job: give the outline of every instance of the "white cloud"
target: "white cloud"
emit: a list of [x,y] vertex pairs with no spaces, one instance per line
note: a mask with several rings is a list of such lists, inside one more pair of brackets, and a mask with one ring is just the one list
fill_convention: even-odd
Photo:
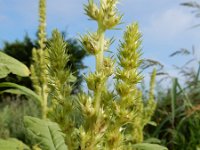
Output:
[[158,39],[162,38],[163,40],[166,39],[172,39],[174,38],[185,31],[193,25],[194,25],[195,20],[191,13],[182,11],[184,10],[179,8],[174,7],[176,8],[169,9],[159,14],[153,14],[150,19],[149,25],[144,27],[144,33],[154,37],[154,38]]

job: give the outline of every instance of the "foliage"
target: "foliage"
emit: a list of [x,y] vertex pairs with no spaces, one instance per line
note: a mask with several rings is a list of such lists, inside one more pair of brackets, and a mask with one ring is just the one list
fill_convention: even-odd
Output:
[[2,138],[6,138],[10,136],[9,129],[8,129],[10,117],[8,114],[9,112],[8,107],[4,107],[0,112],[0,137]]
[[17,40],[13,42],[5,42],[4,45],[2,49],[3,52],[12,57],[18,60],[23,63],[28,67],[30,67],[32,55],[32,48],[37,46],[36,45],[35,42],[31,40],[31,38],[27,35],[26,34],[23,40],[24,41],[19,41]]
[[[26,113],[24,108],[24,105],[20,104],[20,108],[23,110],[16,110],[16,108],[15,104],[18,104],[17,98],[16,101],[12,103],[14,105],[7,106],[1,110],[0,115],[0,119],[1,117],[0,125],[1,129],[0,131],[0,135],[2,138],[6,138],[10,136],[14,136],[19,138],[24,139],[24,135],[24,131],[22,121],[22,116]],[[1,71],[2,75],[3,73],[4,75],[0,77],[0,78],[4,78],[5,77],[10,73],[12,73],[21,76],[28,76],[30,72],[28,68],[22,63],[15,59],[1,52],[0,51],[0,56],[1,60],[0,65],[2,66]],[[13,93],[19,95],[19,94],[23,94],[27,95],[30,99],[32,98],[38,102],[39,98],[34,92],[27,88],[14,83],[4,82],[5,83],[0,83],[0,88],[10,88],[12,89],[7,89],[0,91],[0,94],[5,93]],[[17,145],[21,145],[22,147],[24,146],[15,140],[10,140],[12,141],[8,141],[8,144],[12,142],[14,147],[8,147],[5,145],[4,149],[8,148],[12,148],[16,147],[17,150]],[[2,140],[1,142],[5,143],[6,144],[7,142]],[[28,108],[28,107],[27,103],[23,103],[26,104],[26,108]],[[34,104],[32,104],[32,108],[34,108]],[[5,95],[4,99],[7,99]],[[6,103],[2,103],[1,105],[5,104]],[[28,111],[32,110],[34,109],[28,109],[30,110]],[[15,115],[14,119],[12,117]],[[30,114],[32,113],[27,113],[28,114],[32,115]],[[17,111],[17,115],[15,114]],[[18,130],[15,129],[17,128]]]
[[[164,89],[160,89],[157,94],[158,102],[157,108],[154,117],[153,117],[157,125],[156,127],[149,126],[147,132],[152,136],[157,138],[162,139],[162,143],[170,149],[174,150],[179,149],[188,150],[192,150],[197,149],[200,144],[198,138],[200,136],[199,129],[200,131],[199,116],[199,87],[200,89],[199,78],[200,70],[199,63],[197,59],[195,59],[195,50],[190,51],[185,49],[180,49],[182,50],[177,51],[170,55],[171,56],[184,55],[192,57],[181,67],[176,67],[181,75],[183,76],[185,80],[184,83],[180,84],[180,80],[176,78],[172,78],[172,87],[164,92]],[[194,68],[194,62],[197,62],[198,66],[196,70]]]
[[0,139],[0,149],[5,150],[29,150],[31,149],[20,141],[16,139],[11,138],[6,140]]
[[[2,50],[3,52],[12,57],[18,60],[23,63],[29,68],[31,63],[32,55],[32,50],[36,45],[34,41],[33,42],[27,34],[22,41],[6,42],[5,42],[3,47]],[[1,82],[12,82],[18,84],[23,85],[29,88],[33,89],[32,84],[30,78],[31,77],[21,77],[11,74],[9,74],[6,78],[1,80]]]
[[167,93],[160,92],[159,95],[160,94],[157,108],[155,114],[153,118],[158,126],[154,127],[152,126],[148,128],[148,133],[152,136],[157,138],[162,139],[162,143],[168,147],[169,149],[176,150],[176,149],[191,150],[196,149],[196,147],[200,144],[198,138],[196,138],[200,136],[199,132],[198,132],[200,128],[199,123],[199,112],[198,105],[196,106],[192,104],[191,105],[192,98],[188,94],[185,89],[182,88],[179,83],[177,79],[174,79],[173,87],[169,90],[171,91]]
[[10,73],[11,73],[21,76],[28,76],[30,74],[29,70],[25,65],[13,58],[1,52],[0,53],[0,61],[1,59],[0,66],[0,79],[5,77]]
[[[32,79],[36,93],[22,86],[12,83],[0,83],[0,87],[10,87],[0,93],[6,92],[10,93],[27,95],[30,100],[35,100],[41,104],[39,108],[32,108],[35,104],[26,101],[22,103],[16,101],[0,110],[0,132],[1,138],[16,137],[33,146],[32,149],[37,150],[79,150],[98,150],[102,149],[117,150],[125,149],[129,150],[166,150],[167,148],[159,145],[160,143],[158,139],[161,139],[161,143],[172,150],[178,149],[191,150],[199,149],[200,142],[198,138],[200,137],[199,91],[200,87],[199,81],[200,69],[200,63],[198,70],[190,70],[188,66],[194,59],[189,60],[183,67],[176,67],[185,78],[186,80],[185,84],[180,84],[180,80],[176,78],[172,78],[172,87],[164,91],[161,87],[157,92],[158,105],[156,110],[156,103],[154,99],[154,86],[156,70],[152,71],[149,91],[148,96],[144,95],[138,86],[143,77],[139,68],[145,69],[150,66],[157,65],[162,69],[163,67],[160,63],[149,59],[143,61],[141,58],[141,34],[137,23],[133,23],[127,27],[124,33],[124,38],[119,45],[117,58],[117,62],[111,57],[105,57],[103,53],[108,51],[114,39],[106,39],[105,34],[107,30],[115,29],[117,25],[121,23],[122,16],[116,8],[117,0],[100,0],[99,4],[95,3],[94,0],[89,0],[85,7],[85,11],[89,18],[97,22],[98,28],[96,32],[81,36],[81,41],[84,48],[89,54],[94,56],[96,60],[96,68],[95,72],[90,72],[85,77],[88,89],[88,92],[78,92],[78,90],[74,90],[79,81],[80,75],[75,68],[84,68],[80,60],[86,55],[75,41],[65,40],[57,30],[53,31],[51,39],[47,40],[45,31],[46,29],[46,0],[40,0],[40,22],[38,35],[39,39],[37,48],[33,49],[33,64],[31,65]],[[27,146],[15,139],[0,139],[0,149],[29,149]],[[5,61],[0,69],[6,72],[0,77],[5,77],[11,72],[18,75],[24,76],[9,63],[12,62],[20,63],[9,57],[10,61]],[[179,54],[186,55],[195,54],[185,49],[180,49],[169,56],[174,56]],[[199,4],[195,2],[182,3],[182,5],[200,9]],[[108,90],[107,84],[108,78],[113,78],[115,82],[112,90]],[[27,131],[26,139],[22,119],[23,115],[31,115],[39,117],[25,117],[24,121]],[[39,119],[40,115],[32,113],[31,109],[35,109],[42,114],[42,119]],[[6,55],[0,52],[0,56],[7,57]],[[154,113],[153,120],[156,122],[151,122],[151,118]],[[77,57],[69,55],[74,53]],[[195,11],[198,18],[199,12]],[[73,51],[73,49],[78,49],[78,51]],[[19,127],[15,125],[19,122]],[[146,132],[144,137],[144,127]],[[151,137],[158,138],[152,140]],[[31,41],[27,40],[28,45]]]
[[[196,56],[198,55],[193,46],[191,52],[187,49],[183,48],[171,54],[170,57],[173,57],[179,55],[185,56],[189,56],[190,59],[185,62],[183,66],[175,66],[179,73],[179,77],[183,77],[181,78],[185,80],[181,80],[178,78],[170,78],[171,82],[171,88],[167,89],[162,88],[158,89],[157,94],[158,103],[157,108],[153,117],[153,119],[158,126],[148,126],[146,129],[146,137],[155,137],[161,139],[162,143],[170,149],[174,150],[179,149],[188,150],[192,150],[199,149],[200,142],[199,139],[200,134],[198,131],[200,130],[199,117],[200,116],[199,111],[199,99],[200,97],[199,92],[200,86],[199,81],[200,69],[200,65],[199,61]],[[185,2],[180,4],[183,6],[190,7],[195,15],[195,17],[199,17],[200,7],[199,2],[195,1]],[[193,27],[199,27],[199,24],[198,24]]]
[[[4,78],[10,74],[8,73],[12,73],[17,75],[20,76],[24,77],[29,76],[30,72],[28,68],[22,63],[17,60],[16,59],[9,56],[8,55],[1,52],[0,51],[0,56],[1,60],[0,65],[2,66],[1,69],[1,74],[0,79],[3,78]],[[3,90],[2,91],[1,89],[0,94],[4,93],[8,93],[20,95],[25,95],[31,99],[36,100],[34,101],[38,102],[40,101],[40,97],[37,95],[31,90],[25,87],[14,83],[7,82],[3,82],[1,83],[0,84],[0,88],[8,88]]]
[[0,91],[0,94],[5,93],[9,93],[13,94],[22,95],[22,94],[25,95],[36,102],[37,103],[38,103],[42,100],[40,98],[36,93],[29,89],[23,86],[13,83],[7,82],[2,82],[4,83],[0,83],[0,87],[4,87],[9,88],[11,89],[5,89],[7,90]]
[[142,143],[143,144],[138,143],[140,144],[135,144],[133,147],[133,149],[138,150],[166,150],[168,149],[164,147],[156,144]]
[[1,108],[0,115],[0,136],[1,138],[6,139],[10,137],[17,138],[25,142],[29,142],[26,140],[25,133],[25,128],[23,123],[23,119],[24,115],[27,115],[39,117],[40,116],[40,112],[37,105],[32,101],[31,100],[27,101],[24,97],[15,96],[9,97],[11,96],[4,96],[3,100],[0,105],[0,110]]
[[35,139],[39,147],[43,149],[41,150],[67,150],[67,146],[65,144],[63,135],[60,130],[59,126],[56,123],[44,120],[39,119],[37,118],[25,116],[24,120],[25,126],[26,127],[27,127],[28,134],[34,139]]

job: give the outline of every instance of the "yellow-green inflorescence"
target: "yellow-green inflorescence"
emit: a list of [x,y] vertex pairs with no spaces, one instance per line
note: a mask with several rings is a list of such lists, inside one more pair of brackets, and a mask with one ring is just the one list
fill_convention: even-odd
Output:
[[85,149],[92,150],[98,149],[104,145],[104,134],[107,129],[108,121],[107,123],[108,117],[104,109],[104,103],[102,98],[107,91],[106,84],[108,77],[112,75],[114,71],[114,61],[110,58],[104,58],[104,52],[109,49],[109,47],[112,42],[113,41],[109,39],[105,39],[105,34],[106,30],[112,29],[121,22],[121,15],[119,15],[116,8],[117,0],[101,0],[99,6],[92,0],[89,0],[88,5],[85,5],[85,9],[86,13],[91,19],[96,21],[98,25],[98,30],[94,33],[89,33],[81,37],[82,43],[84,47],[88,53],[95,56],[96,60],[96,70],[94,73],[90,73],[86,78],[86,80],[88,87],[94,93],[90,96],[80,96],[80,99],[83,112],[84,112],[85,122],[80,129],[81,145],[81,149]]
[[[104,54],[109,48],[112,43],[112,39],[105,39],[105,31],[113,29],[121,22],[122,15],[119,14],[116,7],[118,0],[100,0],[99,4],[95,3],[94,0],[90,0],[85,7],[86,14],[93,20],[97,22],[98,28],[96,32],[87,34],[81,37],[81,41],[83,46],[87,52],[95,57],[96,61],[96,68],[95,72],[90,72],[85,78],[89,91],[88,93],[81,92],[76,96],[70,94],[73,88],[70,83],[76,80],[65,65],[69,60],[69,56],[66,52],[66,45],[58,31],[53,31],[52,38],[46,45],[46,9],[46,0],[40,0],[40,22],[38,35],[39,39],[39,48],[33,50],[33,65],[31,66],[32,78],[35,90],[41,98],[41,105],[43,118],[48,117],[59,124],[62,130],[66,135],[65,140],[69,150],[128,150],[132,150],[132,145],[143,142],[143,128],[150,120],[156,106],[153,93],[156,71],[154,70],[151,77],[149,99],[145,104],[142,98],[142,93],[136,85],[141,82],[143,77],[140,73],[139,68],[141,64],[141,34],[136,23],[129,25],[124,33],[124,40],[120,42],[117,67],[115,70],[115,61],[110,57],[104,57]],[[107,85],[108,77],[114,77],[116,81],[115,86],[115,90],[109,92]]]
[[38,42],[39,46],[36,50],[36,48],[33,49],[32,54],[33,62],[31,66],[31,77],[33,84],[34,88],[36,92],[41,98],[42,117],[45,118],[46,118],[47,112],[47,99],[48,95],[47,76],[47,66],[48,60],[46,59],[47,53],[45,50],[47,38],[46,40],[46,0],[40,0],[39,3],[39,19],[40,25],[39,23],[38,38],[39,38]]
[[70,70],[66,65],[70,58],[70,57],[66,50],[67,44],[64,40],[61,34],[56,30],[52,32],[52,39],[48,42],[47,46],[48,58],[47,58],[49,62],[48,67],[48,84],[50,89],[49,92],[49,99],[48,97],[50,107],[49,108],[48,117],[53,121],[57,122],[60,126],[62,130],[67,136],[65,136],[65,140],[67,145],[68,145],[68,148],[73,150],[78,148],[79,145],[76,143],[78,139],[77,138],[78,134],[75,132],[77,131],[76,127],[79,123],[81,119],[81,115],[79,105],[77,99],[74,95],[71,95],[72,90],[73,86],[71,86],[71,83],[75,82],[76,79],[72,74]]
[[[124,41],[121,42],[119,50],[118,60],[118,66],[116,70],[114,68],[114,60],[108,57],[104,57],[104,52],[108,49],[113,40],[106,39],[105,34],[106,30],[114,29],[121,21],[122,15],[119,14],[116,8],[117,0],[100,0],[99,5],[92,0],[89,0],[88,5],[85,5],[85,10],[87,15],[98,24],[98,30],[94,33],[89,33],[81,37],[82,43],[87,52],[96,58],[96,71],[91,73],[85,78],[89,89],[92,93],[90,95],[84,94],[79,95],[80,104],[83,112],[84,122],[79,129],[81,142],[80,147],[84,150],[97,150],[104,149],[121,150],[132,149],[132,145],[143,141],[143,128],[150,120],[156,106],[153,94],[156,71],[154,70],[152,74],[150,87],[149,100],[145,106],[142,96],[142,92],[138,89],[137,84],[141,82],[142,77],[138,68],[140,67],[142,61],[141,58],[141,34],[139,31],[137,22],[129,25],[124,33]],[[108,78],[114,74],[116,81],[115,88],[117,92],[109,92],[106,84],[108,79]]]
[[118,65],[119,63],[119,68],[117,68],[116,75],[117,82],[116,89],[120,97],[119,100],[119,104],[117,110],[118,110],[117,115],[119,120],[122,124],[126,124],[124,127],[124,132],[128,134],[126,138],[127,142],[135,143],[139,143],[143,141],[143,127],[149,122],[152,115],[155,109],[155,103],[153,93],[156,71],[154,70],[152,74],[150,88],[150,93],[149,100],[147,103],[146,107],[144,107],[144,102],[142,99],[142,95],[141,91],[137,88],[137,84],[140,83],[143,77],[141,75],[138,69],[140,66],[142,61],[140,57],[141,55],[141,34],[139,31],[137,23],[133,23],[127,27],[127,29],[124,34],[124,41],[120,45],[118,58],[119,60]]

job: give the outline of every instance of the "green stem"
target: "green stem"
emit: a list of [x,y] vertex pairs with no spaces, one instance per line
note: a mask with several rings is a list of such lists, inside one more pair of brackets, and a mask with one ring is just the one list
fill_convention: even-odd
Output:
[[98,114],[99,112],[101,100],[101,96],[102,90],[101,87],[95,95],[95,109]]
[[47,93],[45,91],[47,90],[47,86],[44,84],[42,88],[42,104],[43,102],[42,107],[42,118],[45,119],[47,118],[47,110],[48,112],[47,108],[48,110],[47,101]]
[[[98,48],[99,48],[99,52],[96,56],[96,71],[99,73],[103,72],[102,71],[103,66],[104,52],[104,42],[105,30],[102,29],[101,25],[99,25],[97,34],[98,34],[99,39]],[[97,92],[95,94],[95,108],[96,112],[100,112],[99,111],[101,100],[101,95],[103,87],[102,88],[102,83],[99,83]]]
[[[104,36],[105,30],[102,29],[100,24],[99,24],[97,33],[99,38],[98,45],[98,49],[99,51],[97,55],[95,56],[96,60],[96,71],[97,73],[101,73],[103,68],[104,51]],[[94,94],[94,106],[97,118],[96,122],[95,122],[97,127],[98,125],[99,127],[100,119],[100,114],[99,112],[101,104],[101,95],[103,90],[103,86],[101,85],[105,84],[101,82],[97,85],[97,89]],[[86,150],[94,150],[96,141],[94,137],[96,136],[92,134],[91,140],[91,144],[89,148]]]
[[97,32],[99,39],[98,46],[99,52],[96,56],[96,70],[97,72],[101,72],[103,65],[104,50],[104,35],[105,37],[104,32],[105,32],[101,27],[99,24],[98,32]]

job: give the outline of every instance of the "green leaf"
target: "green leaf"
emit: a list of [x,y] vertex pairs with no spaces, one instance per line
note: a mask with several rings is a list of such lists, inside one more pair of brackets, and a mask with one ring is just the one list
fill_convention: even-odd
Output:
[[11,73],[24,77],[29,76],[30,72],[28,68],[22,63],[14,58],[2,52],[0,52],[0,78],[4,78],[5,77],[10,73]]
[[156,144],[160,144],[161,142],[162,141],[156,138],[149,138],[145,140],[144,139],[143,143],[147,143]]
[[148,124],[153,126],[157,126],[157,123],[153,121],[149,121]]
[[11,138],[4,140],[5,139],[0,139],[0,150],[30,150],[30,148],[26,145],[20,141],[16,139],[12,138]]
[[[17,91],[18,89],[18,95],[20,90],[20,93],[25,95],[30,98],[35,100],[40,103],[41,103],[41,99],[40,98],[36,93],[29,89],[23,86],[13,83],[7,82],[2,82],[4,83],[0,83],[0,87],[13,88],[15,89],[10,90],[12,89],[4,91],[5,92],[8,92],[13,93]],[[2,90],[1,94],[3,92],[3,91]],[[15,91],[13,90],[16,89]]]
[[57,123],[45,120],[43,120],[33,117],[25,116],[24,119],[24,123],[29,135],[38,142],[39,148],[40,146],[42,150],[66,150],[68,149],[65,143],[64,138],[64,134],[62,133],[60,128]]
[[133,150],[168,150],[166,147],[156,144],[142,143],[138,143],[140,144],[134,144],[133,146]]
[[3,78],[4,78],[9,74],[9,70],[8,67],[2,64],[0,64],[0,79]]
[[9,93],[18,95],[22,95],[25,94],[21,91],[17,89],[5,89],[7,90],[0,91],[0,94],[7,93]]
[[172,82],[171,96],[171,108],[172,114],[171,112],[172,116],[171,115],[172,118],[172,123],[174,126],[175,116],[176,102],[177,96],[176,98],[177,92],[177,85],[178,79],[177,78],[173,78],[172,80],[173,84]]

